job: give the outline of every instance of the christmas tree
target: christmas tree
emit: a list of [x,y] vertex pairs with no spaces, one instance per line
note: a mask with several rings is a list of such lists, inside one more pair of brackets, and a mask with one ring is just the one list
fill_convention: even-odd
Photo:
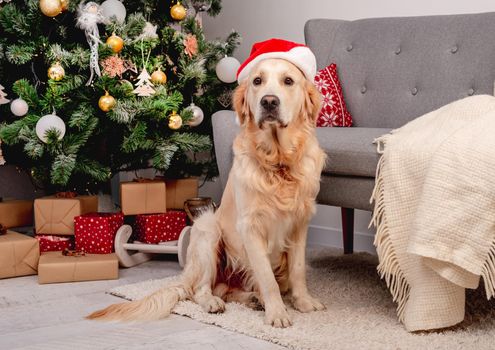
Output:
[[[49,190],[96,191],[117,172],[153,167],[169,177],[180,177],[194,175],[213,175],[216,170],[211,160],[196,161],[198,152],[211,152],[211,124],[208,117],[198,126],[187,125],[195,109],[187,108],[192,102],[201,108],[207,117],[217,110],[225,108],[225,101],[235,86],[218,81],[215,68],[219,60],[232,53],[240,41],[237,32],[228,33],[224,41],[217,40],[207,41],[203,33],[200,18],[201,14],[216,15],[221,9],[220,0],[190,0],[185,4],[163,0],[125,0],[125,6],[117,0],[106,0],[101,4],[76,0],[18,0],[0,5],[0,81],[6,91],[0,90],[0,98],[5,99],[5,93],[28,103],[28,113],[11,111],[8,104],[0,105],[0,137],[6,161],[28,171],[36,182]],[[182,127],[176,130],[169,126],[169,118],[175,110],[183,118]]]

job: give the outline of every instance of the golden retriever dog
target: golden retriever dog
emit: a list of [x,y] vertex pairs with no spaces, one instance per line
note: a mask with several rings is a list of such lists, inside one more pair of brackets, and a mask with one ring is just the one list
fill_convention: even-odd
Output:
[[207,312],[216,313],[225,311],[225,302],[233,301],[251,305],[258,303],[265,309],[265,323],[277,327],[289,327],[292,321],[280,294],[290,292],[293,307],[301,312],[309,312],[326,308],[318,300],[309,294],[306,282],[305,253],[308,222],[315,212],[315,198],[319,190],[321,171],[326,158],[315,137],[315,121],[320,108],[320,93],[296,66],[283,59],[266,59],[259,62],[234,92],[234,105],[242,130],[233,142],[234,160],[220,206],[216,212],[206,212],[196,220],[192,228],[190,244],[187,251],[187,262],[178,283],[164,288],[141,300],[113,305],[89,315],[89,319],[122,320],[151,320],[166,317],[178,302],[187,299],[198,303]]

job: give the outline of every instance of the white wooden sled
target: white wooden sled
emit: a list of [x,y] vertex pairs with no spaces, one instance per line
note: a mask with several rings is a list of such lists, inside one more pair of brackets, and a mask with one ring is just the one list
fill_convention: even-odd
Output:
[[181,267],[184,267],[186,260],[186,254],[190,239],[190,233],[191,227],[187,226],[182,230],[178,240],[174,241],[166,242],[159,244],[131,243],[127,243],[132,233],[132,227],[129,225],[122,225],[116,233],[115,242],[115,252],[118,258],[120,265],[124,267],[132,267],[142,263],[148,261],[152,258],[152,254],[177,254],[179,263]]

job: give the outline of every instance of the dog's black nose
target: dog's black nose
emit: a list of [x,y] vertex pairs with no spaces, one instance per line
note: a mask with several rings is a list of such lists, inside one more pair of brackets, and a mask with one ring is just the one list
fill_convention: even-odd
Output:
[[274,95],[266,95],[262,97],[261,101],[261,105],[265,110],[270,111],[275,110],[280,105],[280,101],[278,97]]

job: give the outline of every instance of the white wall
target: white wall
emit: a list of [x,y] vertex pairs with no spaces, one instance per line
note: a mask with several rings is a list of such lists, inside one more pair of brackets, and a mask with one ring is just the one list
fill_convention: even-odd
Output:
[[[210,39],[224,37],[233,29],[237,30],[243,38],[243,42],[235,55],[241,62],[247,57],[254,42],[265,40],[272,37],[278,37],[294,41],[304,42],[303,30],[305,21],[312,18],[329,18],[350,20],[362,18],[379,17],[473,13],[495,11],[495,2],[491,0],[421,0],[411,1],[389,0],[346,0],[342,1],[310,0],[305,1],[299,0],[223,0],[223,11],[216,18],[204,17],[203,21],[206,34]],[[340,211],[336,207],[318,206],[318,213],[312,222],[308,239],[310,244],[323,244],[342,247],[340,215]],[[370,212],[357,211],[355,223],[355,251],[362,251],[375,252],[372,244],[374,232],[367,228],[370,218]]]
[[354,19],[374,17],[407,16],[471,13],[495,11],[495,2],[491,0],[418,0],[414,1],[388,0],[343,0],[336,1],[318,0],[222,0],[223,10],[216,18],[205,16],[203,21],[206,33],[209,38],[223,37],[234,28],[243,36],[243,43],[235,55],[238,59],[242,60],[246,58],[253,43],[272,37],[279,37],[300,42],[304,42],[303,31],[304,23],[311,18],[329,18],[350,20]]

